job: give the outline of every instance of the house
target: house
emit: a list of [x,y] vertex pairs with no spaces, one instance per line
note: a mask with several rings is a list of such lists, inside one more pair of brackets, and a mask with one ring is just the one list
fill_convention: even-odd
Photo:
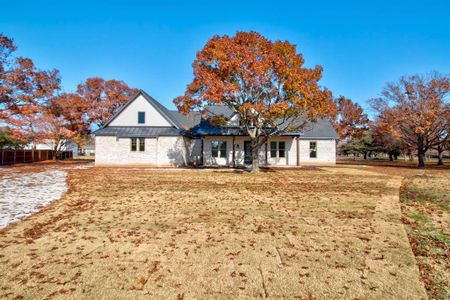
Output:
[[[239,166],[251,164],[251,146],[249,138],[238,125],[238,121],[226,106],[213,106],[208,109],[216,115],[223,115],[230,119],[226,126],[213,126],[197,112],[192,112],[187,117],[176,111],[169,110],[142,90],[133,97],[101,128],[95,132],[96,155],[95,160],[96,165],[132,165],[179,166],[187,165],[224,166]],[[292,166],[321,163],[334,164],[336,160],[336,143],[337,135],[329,120],[320,120],[315,123],[311,123],[308,129],[303,132],[292,133],[271,137],[259,153],[261,165]]]

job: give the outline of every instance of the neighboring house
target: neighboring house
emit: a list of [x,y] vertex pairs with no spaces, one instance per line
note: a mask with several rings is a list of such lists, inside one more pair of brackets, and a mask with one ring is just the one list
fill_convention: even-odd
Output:
[[[230,119],[227,126],[213,126],[197,112],[192,112],[187,117],[176,111],[170,111],[142,90],[132,98],[101,128],[95,132],[95,140],[96,150],[95,161],[96,165],[155,165],[160,166],[169,165],[180,166],[184,165],[227,166],[239,166],[251,164],[251,154],[250,139],[238,125],[238,121],[226,106],[213,106],[208,109],[216,115],[224,115]],[[271,137],[267,143],[262,148],[259,154],[261,165],[294,166],[306,164],[323,163],[334,164],[336,160],[336,141],[338,137],[330,122],[325,119],[311,124],[305,132],[292,133]]]
[[[54,150],[56,145],[54,141],[52,140],[47,140],[40,143],[35,144],[31,143],[29,143],[23,148],[29,150],[33,149],[38,150]],[[72,151],[74,157],[78,156],[78,145],[74,142],[70,140],[65,141],[67,140],[63,141],[64,144],[60,147],[60,151]]]

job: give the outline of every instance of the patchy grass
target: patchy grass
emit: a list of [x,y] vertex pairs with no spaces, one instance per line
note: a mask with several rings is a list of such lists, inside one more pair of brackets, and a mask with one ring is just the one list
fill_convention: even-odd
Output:
[[400,179],[356,169],[342,168],[314,168],[295,170],[279,170],[257,174],[211,171],[159,171],[140,169],[94,168],[69,170],[69,191],[65,196],[33,216],[0,231],[0,297],[7,298],[217,298],[255,297],[319,299],[324,298],[422,298],[426,296],[419,281],[419,276],[401,220],[398,199]]
[[449,212],[450,198],[450,172],[447,173],[409,176],[404,179],[401,191],[401,199],[403,215],[403,220],[406,226],[411,245],[420,269],[421,278],[425,285],[429,297],[433,299],[447,299],[450,292],[450,216]]

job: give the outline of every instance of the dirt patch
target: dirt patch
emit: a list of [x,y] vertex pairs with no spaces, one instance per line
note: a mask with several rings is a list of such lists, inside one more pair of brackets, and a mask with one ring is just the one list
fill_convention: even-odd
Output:
[[110,168],[68,170],[69,190],[62,198],[39,213],[0,232],[0,295],[9,298],[21,296],[28,298],[121,298],[234,298],[238,297],[301,298],[403,298],[418,299],[426,297],[401,222],[398,207],[398,189],[388,176],[351,168],[317,168],[293,170],[276,170],[259,174],[227,172],[168,171]]

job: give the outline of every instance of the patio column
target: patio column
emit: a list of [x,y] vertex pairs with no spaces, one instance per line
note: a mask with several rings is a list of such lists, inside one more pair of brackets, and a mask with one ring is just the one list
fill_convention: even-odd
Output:
[[232,163],[234,169],[236,167],[235,158],[235,137],[233,134],[232,143]]

